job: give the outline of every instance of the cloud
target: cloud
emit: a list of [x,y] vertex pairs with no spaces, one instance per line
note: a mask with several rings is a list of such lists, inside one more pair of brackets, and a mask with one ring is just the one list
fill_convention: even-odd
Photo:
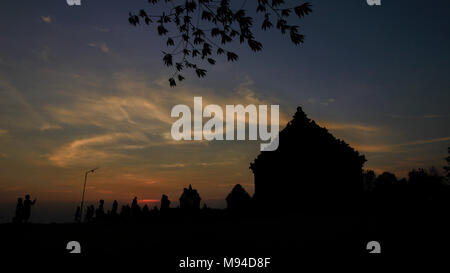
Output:
[[[450,137],[444,137],[420,140],[417,140],[394,144],[378,143],[387,139],[386,136],[391,134],[391,132],[385,128],[377,126],[360,124],[358,123],[344,123],[329,121],[318,121],[319,124],[339,135],[345,135],[346,142],[350,143],[352,147],[361,152],[384,153],[401,152],[407,150],[404,148],[414,146],[434,143],[446,141],[450,141]],[[366,144],[368,143],[375,143],[373,144]],[[362,143],[363,140],[366,143]]]
[[62,127],[58,125],[46,123],[45,123],[41,125],[40,130],[41,131],[47,131],[51,130],[62,129]]
[[[237,185],[234,183],[227,183],[225,184],[218,184],[217,187],[222,188],[232,188]],[[253,187],[255,185],[252,183],[240,183],[241,186],[249,188]]]
[[142,199],[137,201],[139,202],[137,203],[155,203],[160,202],[160,200],[154,199]]
[[78,128],[83,131],[90,127],[95,127],[104,132],[86,137],[77,138],[52,152],[49,158],[52,163],[58,166],[78,165],[86,161],[91,162],[110,161],[126,158],[127,150],[137,150],[149,147],[174,144],[182,144],[167,136],[171,125],[174,120],[170,117],[170,101],[174,101],[171,95],[163,98],[154,93],[153,99],[143,97],[111,96],[77,97],[71,105],[49,105],[46,109],[48,115],[53,117],[54,122],[59,125],[48,128],[59,128],[63,126],[69,128]]
[[393,152],[394,150],[394,146],[392,145],[376,144],[372,145],[358,144],[352,144],[352,145],[357,151],[362,152],[369,152],[378,153]]
[[97,26],[94,26],[93,29],[100,32],[108,32],[111,30],[108,28],[101,27]]
[[49,16],[41,16],[41,20],[46,23],[51,23],[52,21],[51,17]]
[[431,119],[446,118],[450,117],[450,114],[425,114],[421,115],[389,115],[390,117],[398,119]]
[[[175,90],[168,87],[165,76],[150,83],[145,76],[137,76],[127,71],[114,74],[106,80],[100,77],[93,77],[89,74],[80,73],[78,77],[66,76],[70,78],[71,83],[66,90],[57,93],[57,104],[51,100],[38,107],[29,103],[27,98],[16,87],[9,90],[23,107],[15,116],[16,121],[6,126],[17,126],[21,129],[36,130],[37,136],[44,136],[38,133],[59,129],[59,134],[46,134],[46,139],[40,139],[47,145],[36,154],[40,154],[39,162],[60,167],[71,167],[100,166],[145,162],[148,157],[148,148],[159,150],[162,146],[183,151],[185,145],[209,145],[208,141],[174,141],[170,135],[172,123],[177,119],[170,116],[171,108],[177,104],[185,104],[193,108],[194,96],[202,95],[204,107],[208,104],[217,104],[225,108],[225,104],[272,104],[276,103],[260,96],[253,90],[251,81],[246,81],[227,93],[218,93],[211,89],[181,86]],[[181,165],[161,166],[167,168],[181,167]],[[167,158],[165,162],[174,163]],[[279,117],[283,121],[283,113]],[[154,166],[162,163],[157,161]],[[42,162],[42,158],[48,159]]]
[[449,141],[450,139],[450,137],[439,137],[441,138],[437,138],[422,140],[412,141],[401,144],[398,145],[400,146],[411,146],[427,144],[441,142],[445,141]]
[[147,185],[153,185],[158,183],[160,182],[156,181],[148,176],[140,174],[132,173],[123,173],[125,174],[120,174],[120,177],[122,181],[126,181],[126,183],[132,182],[136,182],[136,184],[140,184],[141,183]]
[[[61,125],[63,124],[68,127],[78,127],[80,128],[93,126],[106,131],[120,132],[141,135],[153,135],[152,141],[154,145],[173,141],[170,136],[165,135],[164,133],[170,133],[170,126],[175,120],[170,115],[171,104],[176,100],[175,95],[166,95],[154,93],[146,96],[104,96],[78,97],[69,105],[50,105],[46,107],[47,114],[53,117],[55,123]],[[137,149],[144,148],[147,143],[127,143],[126,149]]]
[[[134,135],[122,133],[111,133],[113,134],[108,134],[78,139],[73,141],[57,149],[49,157],[50,161],[57,166],[62,167],[70,165],[80,165],[106,163],[111,161],[125,158],[127,156],[119,152],[121,146],[119,145],[122,140],[130,140],[135,141],[138,137]],[[145,136],[141,136],[141,141],[146,141]]]
[[101,189],[100,189],[95,191],[98,193],[105,194],[112,194],[115,192],[111,190]]
[[335,102],[335,99],[334,98],[330,98],[326,101],[324,101],[320,103],[324,106],[328,106],[330,104]]
[[28,102],[28,98],[24,95],[25,93],[0,75],[0,91],[1,101],[8,101],[7,107],[0,108],[0,114],[5,114],[8,118],[3,120],[3,122],[8,124],[9,127],[18,127],[29,129],[36,129],[42,131],[53,129],[57,129],[58,125],[49,121],[49,119],[44,115],[39,107]]
[[40,60],[44,62],[49,62],[50,58],[50,50],[48,46],[45,46],[38,50],[35,50],[34,52],[36,57]]
[[323,105],[321,106],[326,106],[330,105],[330,104],[335,102],[335,100],[334,98],[330,98],[326,100],[323,101],[318,98],[312,97],[311,97],[307,99],[307,101],[309,104],[313,104],[313,105],[317,103],[318,104]]
[[23,187],[21,186],[6,186],[0,185],[0,189],[3,191],[18,191],[23,189]]
[[429,144],[447,141],[450,141],[450,137],[442,137],[440,138],[436,138],[420,140],[405,142],[403,143],[386,145],[386,144],[363,145],[359,145],[357,144],[353,145],[358,151],[367,152],[374,152],[378,153],[385,152],[383,153],[395,152],[399,152],[403,151],[402,147],[407,147],[420,145]]
[[354,131],[358,131],[364,133],[374,133],[381,132],[383,129],[379,127],[354,123],[341,123],[329,121],[318,121],[318,123],[330,130],[341,130]]
[[186,166],[186,164],[182,163],[175,163],[171,164],[161,164],[160,167],[163,168],[182,168]]
[[312,98],[308,98],[307,101],[307,102],[311,104],[315,104],[317,100],[316,98],[310,97]]
[[51,190],[47,190],[46,192],[51,193],[72,193],[73,191],[74,190],[60,189],[49,189]]
[[103,53],[108,53],[110,50],[106,43],[102,42],[101,43],[91,42],[92,43],[88,43],[88,46],[95,48],[99,48]]

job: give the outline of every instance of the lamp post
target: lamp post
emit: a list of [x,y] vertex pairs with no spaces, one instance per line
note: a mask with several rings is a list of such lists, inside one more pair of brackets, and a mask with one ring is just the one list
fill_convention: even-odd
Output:
[[95,168],[86,172],[85,175],[83,191],[81,203],[80,208],[80,222],[82,218],[82,216],[84,201],[85,191],[87,179],[88,173],[94,173],[95,170],[100,169],[98,168],[99,167]]

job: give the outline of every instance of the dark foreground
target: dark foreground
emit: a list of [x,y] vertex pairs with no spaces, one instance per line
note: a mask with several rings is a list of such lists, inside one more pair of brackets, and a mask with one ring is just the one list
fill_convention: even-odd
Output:
[[[449,231],[444,227],[432,226],[428,229],[422,224],[419,229],[413,226],[408,230],[393,230],[389,233],[342,231],[333,232],[326,228],[310,230],[300,223],[277,220],[237,220],[233,221],[194,222],[190,221],[163,223],[104,223],[82,224],[0,224],[3,257],[26,257],[44,257],[54,259],[79,259],[85,257],[99,263],[120,264],[143,267],[149,272],[278,272],[282,269],[298,269],[312,260],[334,258],[338,258],[344,261],[361,261],[376,262],[384,258],[392,259],[399,256],[444,255],[449,254],[450,250],[446,247],[450,241]],[[179,265],[185,260],[214,260],[211,270],[204,268],[184,268]],[[66,248],[69,241],[79,241],[81,248],[81,254],[70,254]],[[378,241],[381,246],[381,254],[372,254],[366,249],[368,241]],[[240,258],[234,259],[231,267],[230,258]],[[250,264],[248,258],[254,258]]]

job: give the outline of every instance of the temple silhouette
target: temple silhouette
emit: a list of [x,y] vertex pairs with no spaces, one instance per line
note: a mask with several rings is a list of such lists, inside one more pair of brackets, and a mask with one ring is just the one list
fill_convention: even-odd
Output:
[[191,185],[189,185],[189,188],[184,188],[183,192],[179,199],[181,209],[186,209],[191,210],[200,209],[200,203],[201,199],[196,189],[193,189]]
[[336,138],[325,128],[321,127],[307,116],[299,106],[293,118],[279,134],[279,148],[275,151],[262,151],[250,165],[254,175],[255,192],[253,197],[256,207],[259,211],[272,212],[272,214],[289,213],[300,214],[306,222],[312,220],[321,222],[325,219],[333,219],[338,218],[342,221],[351,219],[357,211],[363,191],[363,165],[366,159],[342,140]]

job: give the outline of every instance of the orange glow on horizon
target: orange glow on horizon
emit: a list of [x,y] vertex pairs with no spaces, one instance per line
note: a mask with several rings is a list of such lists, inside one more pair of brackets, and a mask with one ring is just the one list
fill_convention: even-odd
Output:
[[143,200],[138,200],[138,203],[153,203],[158,202],[161,200],[151,199],[141,199]]

